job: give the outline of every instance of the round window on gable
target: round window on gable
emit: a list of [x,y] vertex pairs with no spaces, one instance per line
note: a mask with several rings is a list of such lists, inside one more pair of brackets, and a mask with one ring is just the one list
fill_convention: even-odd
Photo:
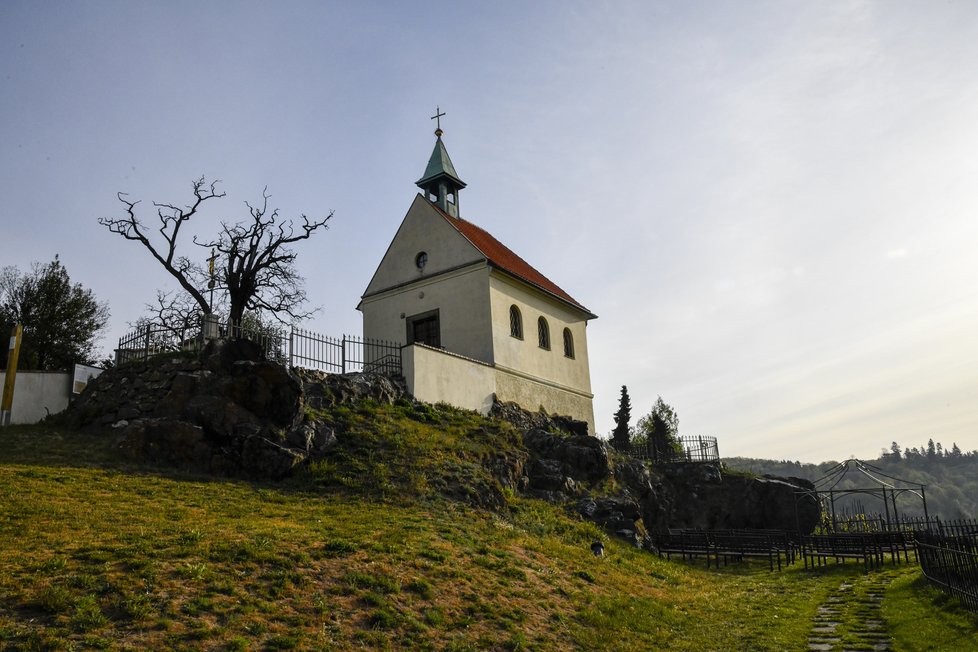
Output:
[[422,251],[417,254],[415,260],[415,265],[419,270],[423,270],[427,262],[428,256],[426,252]]

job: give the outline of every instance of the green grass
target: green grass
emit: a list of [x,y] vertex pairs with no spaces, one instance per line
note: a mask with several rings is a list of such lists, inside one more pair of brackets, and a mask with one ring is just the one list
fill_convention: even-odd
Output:
[[[809,574],[797,566],[772,574],[765,564],[732,565],[718,571],[663,560],[606,537],[594,525],[570,518],[558,507],[500,490],[481,462],[515,453],[516,436],[510,427],[445,407],[367,405],[337,410],[329,415],[342,434],[332,456],[288,482],[263,484],[190,475],[122,463],[112,456],[111,435],[75,433],[44,426],[0,429],[0,645],[15,649],[180,649],[267,650],[308,649],[517,650],[804,650],[816,607],[848,576],[862,572],[855,563]],[[882,611],[897,650],[918,650],[951,631],[963,650],[974,644],[975,620],[914,581],[916,567],[907,567],[888,588]],[[589,543],[603,538],[608,556],[595,559]],[[481,509],[486,494],[502,500],[500,510]]]
[[895,642],[894,652],[915,652],[927,650],[956,651],[972,651],[978,649],[978,633],[974,617],[965,616],[955,601],[931,586],[920,573],[906,573],[894,580],[887,590],[881,611]]

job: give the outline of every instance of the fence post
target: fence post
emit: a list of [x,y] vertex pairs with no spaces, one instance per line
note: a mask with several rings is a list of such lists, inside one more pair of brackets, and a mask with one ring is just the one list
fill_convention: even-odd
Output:
[[144,355],[144,361],[148,360],[150,347],[151,333],[151,326],[147,323],[146,330],[145,338]]
[[295,330],[295,326],[291,324],[290,328],[289,339],[289,352],[288,356],[289,362],[289,367],[291,368],[295,366],[293,360],[294,338]]
[[341,341],[341,373],[346,374],[346,352],[347,336],[344,334]]

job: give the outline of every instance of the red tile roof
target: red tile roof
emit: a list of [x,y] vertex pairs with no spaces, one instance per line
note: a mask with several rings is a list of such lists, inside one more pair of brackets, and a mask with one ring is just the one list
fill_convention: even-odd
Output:
[[511,275],[552,295],[589,315],[589,319],[597,317],[576,300],[485,230],[463,219],[453,217],[432,203],[432,207],[465,238],[483,254],[491,265]]

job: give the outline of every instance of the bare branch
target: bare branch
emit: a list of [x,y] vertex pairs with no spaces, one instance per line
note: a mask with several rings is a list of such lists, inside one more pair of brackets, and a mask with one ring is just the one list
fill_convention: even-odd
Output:
[[224,197],[225,193],[217,191],[217,181],[212,182],[208,187],[203,176],[192,183],[195,200],[191,205],[181,209],[171,204],[153,202],[160,224],[158,231],[162,240],[161,244],[155,244],[144,231],[144,226],[136,215],[135,208],[138,203],[127,199],[128,194],[120,192],[116,196],[125,205],[126,218],[99,218],[99,224],[129,240],[139,241],[164,268],[196,302],[204,312],[210,312],[211,308],[193,277],[195,273],[195,268],[186,257],[176,257],[179,233],[182,225],[191,219],[205,202],[211,199]]

